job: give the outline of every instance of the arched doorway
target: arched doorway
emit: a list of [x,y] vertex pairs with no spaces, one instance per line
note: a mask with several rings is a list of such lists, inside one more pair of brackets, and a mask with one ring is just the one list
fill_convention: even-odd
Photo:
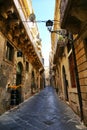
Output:
[[69,101],[68,100],[68,82],[66,78],[65,66],[64,68],[64,66],[62,67],[63,79],[64,91],[65,100]]
[[21,62],[20,61],[17,65],[17,69],[16,78],[16,86],[15,90],[14,87],[11,91],[11,98],[10,105],[12,106],[19,105],[17,104],[21,103],[22,99],[21,101],[21,86],[20,85],[22,81],[22,75],[23,67]]
[[17,67],[16,80],[16,85],[20,85],[22,81],[22,76],[23,66],[21,62],[18,62]]

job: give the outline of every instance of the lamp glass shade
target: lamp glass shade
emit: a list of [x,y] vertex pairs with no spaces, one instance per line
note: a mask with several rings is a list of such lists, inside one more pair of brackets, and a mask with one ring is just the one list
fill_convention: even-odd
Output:
[[46,25],[49,31],[51,31],[52,30],[53,22],[54,21],[48,20],[46,23]]

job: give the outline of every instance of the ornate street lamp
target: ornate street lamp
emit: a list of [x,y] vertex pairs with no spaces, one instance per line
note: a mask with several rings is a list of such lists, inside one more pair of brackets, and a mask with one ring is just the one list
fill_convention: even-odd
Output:
[[[59,46],[59,47],[63,47],[64,46],[68,43],[67,32],[65,29],[61,29],[53,30],[52,26],[53,28],[53,21],[49,20],[47,21],[46,22],[46,26],[48,30],[50,33],[54,33],[58,34],[58,38],[57,43]],[[58,22],[60,21],[54,20]]]
[[54,33],[56,33],[60,35],[66,36],[67,32],[65,29],[60,29],[54,30],[52,29],[53,25],[53,22],[55,21],[60,22],[57,20],[56,20],[50,20],[46,21],[46,26],[49,32]]

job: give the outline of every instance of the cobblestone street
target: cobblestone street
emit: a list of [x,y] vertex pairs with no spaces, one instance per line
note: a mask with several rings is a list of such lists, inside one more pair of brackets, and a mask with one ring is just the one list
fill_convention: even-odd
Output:
[[1,116],[0,117],[0,130],[87,130],[87,129],[80,121],[79,117],[72,111],[68,105],[67,105],[57,97],[57,95],[53,87],[47,87],[39,93],[27,100],[23,103],[14,109],[8,112],[7,112]]

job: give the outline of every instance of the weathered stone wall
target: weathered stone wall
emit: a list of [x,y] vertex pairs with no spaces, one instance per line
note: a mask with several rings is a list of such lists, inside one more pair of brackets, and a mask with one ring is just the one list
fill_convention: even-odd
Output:
[[87,45],[86,46],[87,43],[84,42],[84,39],[79,39],[77,42],[76,46],[75,47],[76,57],[78,70],[79,78],[81,92],[82,98],[83,107],[84,121],[85,122],[87,123],[87,49],[86,51]]
[[10,105],[9,107],[10,103],[10,94],[7,90],[8,83],[10,80],[10,83],[13,79],[13,65],[8,63],[5,59],[5,46],[6,48],[5,44],[6,40],[4,36],[0,33],[0,114],[1,114],[5,111],[9,109]]

